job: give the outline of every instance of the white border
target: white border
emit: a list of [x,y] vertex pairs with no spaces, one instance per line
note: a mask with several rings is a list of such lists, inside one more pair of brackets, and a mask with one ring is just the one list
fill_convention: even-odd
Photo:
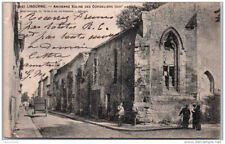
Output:
[[[95,144],[125,144],[123,143],[130,144],[160,144],[162,143],[171,144],[179,143],[184,144],[195,144],[193,143],[200,144],[211,144],[211,143],[215,144],[224,143],[224,141],[222,140],[197,140],[193,139],[185,140],[162,140],[164,139],[158,140],[154,140],[138,139],[140,140],[133,139],[127,140],[129,139],[112,139],[108,140],[100,139],[96,140],[92,139],[82,139],[72,140],[68,139],[44,140],[37,139],[29,140],[11,140],[13,139],[6,140],[2,140],[2,131],[0,131],[1,139],[0,143],[13,144],[32,144],[50,144],[48,143],[60,144],[64,143],[69,144],[90,144],[88,143]],[[99,1],[94,0],[90,1],[90,0],[69,1],[57,0],[52,1],[48,0],[21,0],[23,1],[15,0],[3,0],[0,7],[1,7],[0,15],[3,16],[3,2],[149,2],[146,0],[140,0],[132,1],[124,0],[126,1],[116,0],[97,0]],[[224,104],[225,100],[225,98],[223,98],[224,90],[224,83],[223,85],[224,79],[224,63],[225,63],[223,58],[225,51],[223,50],[225,37],[224,36],[224,29],[223,31],[224,23],[224,6],[222,6],[221,13],[221,34],[222,42],[221,40],[222,54],[221,52],[222,58],[222,74],[223,80],[221,81],[222,85],[222,92],[221,96]],[[190,0],[156,0],[158,1],[154,0],[150,2],[224,2],[225,0],[220,1],[216,0],[215,1],[203,0],[192,1]],[[0,90],[2,94],[2,73],[3,71],[2,66],[2,62],[0,62],[1,70],[1,76],[0,74],[1,83]],[[2,16],[2,21],[0,24],[0,31],[2,35],[3,36],[3,28],[2,30],[3,22],[3,18]],[[222,137],[222,139],[224,139],[224,135],[223,128],[224,130],[224,125],[221,125]],[[225,114],[222,104],[221,106],[222,114],[223,117]],[[0,54],[0,58],[2,61],[3,54],[1,49]],[[3,41],[3,37],[0,39],[0,40],[1,45]],[[0,102],[2,105],[2,98],[1,96]],[[2,116],[0,120],[0,121],[2,125]],[[224,124],[224,118],[222,118],[223,122],[222,123]],[[2,112],[1,110],[1,116],[2,114],[3,110]]]

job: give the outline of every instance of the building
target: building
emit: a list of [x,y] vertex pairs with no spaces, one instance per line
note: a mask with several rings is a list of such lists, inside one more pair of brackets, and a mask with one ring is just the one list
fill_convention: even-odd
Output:
[[50,95],[48,93],[50,86],[50,81],[48,76],[46,76],[42,81],[43,85],[43,89],[42,87],[43,93],[42,91],[43,95],[43,98],[46,99],[47,105],[47,107],[50,107]]
[[221,65],[220,64],[220,22],[219,18],[220,3],[169,3],[149,12],[142,12],[141,20],[137,25],[119,33],[103,43],[94,48],[88,53],[81,53],[70,62],[62,67],[51,73],[50,88],[53,101],[55,101],[55,109],[82,115],[88,115],[95,118],[109,118],[113,120],[116,116],[117,111],[117,107],[122,101],[125,111],[125,120],[130,123],[134,118],[134,111],[138,112],[136,116],[139,122],[150,122],[157,123],[166,122],[177,123],[180,118],[178,115],[180,111],[186,104],[191,105],[195,103],[203,105],[203,109],[208,105],[204,102],[207,97],[215,95],[215,92],[220,92]]
[[[58,69],[54,76],[54,79],[51,81],[54,83],[53,88],[53,95],[52,99],[55,99],[56,103],[56,110],[60,110],[66,112],[72,112],[78,114],[83,110],[80,107],[80,94],[79,96],[80,89],[79,85],[80,85],[81,78],[83,73],[84,65],[85,64],[89,54],[87,52],[83,52],[83,53],[78,54],[74,59],[65,65]],[[53,76],[53,75],[54,74],[50,75]]]
[[[136,79],[135,96],[135,105],[140,109],[139,119],[143,121],[160,122],[164,121],[175,122],[180,118],[176,116],[185,104],[190,104],[198,100],[202,100],[202,89],[199,87],[202,83],[201,78],[204,74],[209,78],[206,80],[210,82],[208,90],[208,94],[213,93],[215,86],[220,89],[220,37],[220,22],[217,21],[218,14],[214,13],[220,9],[220,3],[168,3],[155,10],[142,13],[142,37],[137,35],[136,44],[136,50],[143,54],[137,54],[135,58],[136,64],[138,67],[134,71],[140,75],[135,75]],[[211,79],[216,79],[210,77],[216,77],[217,85],[212,84]]]
[[13,136],[11,135],[15,127],[15,124],[18,118],[19,107],[21,103],[21,91],[22,85],[20,82],[21,78],[22,79],[23,59],[21,56],[21,52],[23,51],[24,45],[24,35],[18,34],[19,28],[18,24],[19,20],[17,9],[17,4],[8,3],[4,3],[4,29],[7,29],[7,31],[4,31],[4,135],[5,137],[9,137]]
[[55,80],[54,77],[57,71],[56,69],[52,69],[48,72],[50,73],[49,79],[50,77],[49,82],[50,80],[49,88],[47,92],[47,94],[49,97],[49,104],[48,108],[51,110],[55,110],[56,106],[56,96],[53,94],[55,94],[54,92],[55,88],[54,87],[55,83],[54,85]]
[[43,85],[42,76],[41,78],[38,82],[38,95],[39,97],[43,97]]
[[120,102],[124,102],[124,106],[127,111],[131,111],[133,103],[134,97],[134,50],[135,40],[137,28],[135,27],[122,32],[96,47],[91,50],[89,57],[85,66],[84,73],[84,77],[85,79],[82,85],[83,89],[81,91],[83,92],[82,97],[87,99],[85,110],[88,114],[93,117],[98,118],[103,116],[108,117],[112,119],[115,118],[116,108]]

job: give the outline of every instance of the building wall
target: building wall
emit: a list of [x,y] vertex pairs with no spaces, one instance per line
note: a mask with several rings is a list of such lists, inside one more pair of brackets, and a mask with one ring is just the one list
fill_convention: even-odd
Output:
[[[56,107],[60,107],[59,109],[63,111],[68,111],[76,113],[74,114],[79,114],[81,110],[82,111],[80,102],[81,100],[79,92],[80,92],[80,88],[79,86],[80,80],[78,77],[78,69],[81,69],[81,71],[83,70],[83,66],[87,58],[85,57],[89,54],[87,53],[82,53],[77,56],[70,62],[57,70],[57,72],[54,77],[54,90],[55,88],[53,95],[56,96]],[[64,91],[63,88],[62,81],[64,81]],[[57,84],[55,83],[58,83],[58,87],[56,86]]]
[[57,89],[54,88],[55,84],[54,86],[55,80],[54,76],[56,73],[56,69],[51,69],[50,72],[50,78],[49,76],[50,80],[50,83],[48,91],[49,99],[49,107],[47,107],[51,110],[55,110],[56,108],[56,96],[54,91]]
[[[14,70],[12,69],[15,64],[15,57],[13,51],[13,44],[12,42],[14,37],[13,34],[13,30],[14,26],[13,23],[10,23],[8,30],[9,32],[4,31],[4,43],[7,43],[9,48],[8,47],[8,51],[5,51],[4,56],[5,59],[7,57],[5,56],[12,58],[12,60],[9,60],[5,61],[4,66],[4,73],[6,75],[4,79],[4,84],[6,87],[6,89],[4,91],[4,109],[5,107],[4,114],[4,136],[6,137],[10,137],[12,128],[11,127],[11,117],[10,104],[11,96],[15,94],[12,94],[14,87],[13,82],[15,78],[14,75]],[[13,8],[14,7],[8,3],[4,5],[4,9],[5,13],[4,12],[4,17],[9,17],[7,18],[12,19],[13,13],[12,15],[13,10]],[[4,23],[4,26],[6,26],[6,23]],[[12,38],[11,40],[6,38]],[[8,78],[7,81],[5,78]],[[5,67],[7,65],[9,66]],[[8,85],[8,90],[7,88]],[[6,8],[7,6],[7,10]],[[10,13],[11,15],[9,15]]]
[[[139,46],[139,49],[144,49],[145,52],[150,54],[148,55],[149,60],[145,59],[145,63],[149,65],[149,72],[146,76],[150,82],[144,85],[144,89],[151,89],[146,91],[150,97],[144,99],[142,93],[140,94],[137,93],[135,105],[139,108],[139,119],[142,121],[151,121],[155,122],[164,121],[176,121],[180,118],[172,116],[178,115],[180,110],[184,104],[190,103],[195,99],[197,92],[197,39],[197,31],[195,27],[191,29],[185,27],[192,19],[192,18],[196,13],[196,7],[194,3],[169,3],[162,6],[157,9],[150,12],[143,12],[142,16],[143,24],[143,31],[142,46]],[[165,56],[165,49],[163,44],[164,40],[164,36],[171,31],[172,31],[177,38],[178,44],[177,43],[178,50],[177,54],[178,64],[178,91],[174,88],[167,89],[165,83],[165,79],[163,71],[163,68]],[[140,89],[140,85],[138,88]]]
[[[100,117],[100,115],[106,115],[104,116],[114,117],[116,112],[116,108],[120,102],[123,102],[125,111],[129,112],[132,108],[134,96],[134,49],[136,33],[136,29],[134,28],[122,33],[92,50],[85,66],[85,70],[86,84],[88,92],[88,98],[87,103],[90,115],[94,117]],[[94,82],[94,72],[96,71],[96,82]],[[94,67],[95,59],[97,59],[96,69]]]
[[21,71],[23,67],[22,63],[20,62],[21,58],[20,54],[23,48],[23,46],[24,45],[20,45],[19,41],[21,40],[21,44],[24,42],[24,38],[20,39],[19,37],[17,24],[18,20],[18,17],[15,3],[4,3],[4,28],[8,30],[4,32],[4,99],[4,136],[7,137],[11,137],[14,128],[19,115],[19,106],[21,102],[21,86],[20,82],[21,76]]
[[49,87],[49,77],[48,76],[44,78],[42,82],[43,84],[43,90],[42,88],[43,92],[43,97],[46,101],[47,107],[51,106],[50,105],[50,101],[48,93]]
[[[155,122],[170,121],[175,122],[179,120],[177,115],[182,107],[186,104],[191,104],[199,100],[203,101],[203,94],[206,90],[205,89],[211,87],[205,82],[202,76],[206,77],[205,72],[208,71],[213,77],[215,90],[220,88],[220,23],[215,19],[220,14],[215,12],[220,8],[219,3],[168,3],[150,12],[143,12],[142,17],[143,23],[143,38],[138,34],[136,39],[135,62],[135,102],[134,107],[138,107],[139,111],[138,116],[140,121],[151,121]],[[178,38],[179,47],[178,55],[179,67],[178,71],[179,75],[179,89],[176,91],[167,90],[165,86],[165,79],[163,75],[163,68],[165,56],[165,50],[162,44],[163,37],[168,31],[173,31]]]
[[[202,3],[196,6],[198,6],[198,19],[197,19],[199,27],[197,28],[198,30],[197,35],[199,36],[197,37],[198,45],[197,43],[198,49],[197,53],[198,55],[198,68],[199,80],[198,78],[200,90],[199,91],[199,99],[204,99],[204,97],[210,94],[209,88],[207,85],[209,84],[209,80],[205,74],[203,74],[207,71],[211,74],[214,80],[214,87],[215,91],[222,89],[221,88],[221,32],[220,21],[217,21],[217,17],[218,17],[220,13],[218,13],[214,12],[220,9],[220,3],[215,3],[211,4],[207,3]],[[204,81],[204,76],[206,79],[206,81]]]
[[220,105],[221,97],[220,91],[221,89],[221,51],[221,26],[220,17],[220,3],[202,3],[197,5],[198,9],[198,17],[197,21],[200,26],[197,33],[198,37],[198,49],[197,53],[198,57],[198,85],[199,89],[198,94],[198,98],[201,102],[201,107],[203,115],[203,120],[207,122],[220,122],[220,111],[221,103]]
[[42,76],[40,80],[39,79],[38,90],[38,96],[43,97],[43,83]]
[[[57,86],[55,93],[56,91],[57,103],[59,107],[59,110],[64,111],[66,111],[67,103],[66,87],[66,80],[67,72],[65,71],[61,72],[57,71],[56,77],[56,81],[58,84],[58,88]],[[63,85],[64,83],[64,87]]]
[[[139,121],[144,122],[172,122],[176,123],[181,119],[178,115],[182,107],[187,104],[196,103],[199,98],[199,88],[201,84],[201,75],[206,69],[213,75],[216,88],[220,88],[220,65],[214,65],[220,63],[220,49],[214,49],[220,45],[219,34],[220,30],[219,23],[212,20],[215,16],[215,10],[219,8],[219,5],[214,3],[209,5],[200,3],[168,3],[150,12],[142,12],[142,23],[137,27],[131,28],[122,32],[96,47],[88,54],[80,54],[67,64],[58,70],[54,77],[54,82],[55,86],[53,88],[55,93],[58,109],[67,111],[72,101],[73,110],[75,114],[88,115],[97,118],[115,118],[116,109],[120,102],[124,104],[126,119],[130,119],[132,115],[131,111],[136,109],[138,112],[137,116]],[[166,63],[174,69],[174,83],[170,77],[169,85],[166,85],[166,77],[169,72],[164,70]],[[72,76],[72,87],[68,79],[69,75]],[[62,86],[62,79],[65,84],[63,93]],[[168,51],[176,51],[172,53],[167,51],[168,47],[172,47]],[[67,102],[63,101],[62,97],[67,99]],[[212,54],[207,58],[207,53]],[[63,103],[67,106],[63,109]],[[169,36],[174,39],[170,41]],[[58,81],[58,87],[55,85]]]
[[43,82],[43,97],[47,97],[47,87],[48,77],[45,77],[42,82]]

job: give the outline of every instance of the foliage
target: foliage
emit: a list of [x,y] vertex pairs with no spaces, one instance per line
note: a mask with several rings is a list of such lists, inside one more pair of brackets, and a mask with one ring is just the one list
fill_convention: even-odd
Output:
[[146,2],[145,4],[144,2],[142,6],[130,6],[126,9],[123,10],[117,17],[116,23],[118,27],[122,30],[124,30],[133,26],[138,22],[141,20],[141,12],[144,11],[150,11],[159,7],[164,4],[166,3],[164,2]]
[[205,113],[203,115],[203,122],[210,123],[219,123],[220,121],[220,96],[219,94],[215,94],[211,96],[206,97],[208,98],[206,100],[205,98],[205,103],[207,107],[206,106]]

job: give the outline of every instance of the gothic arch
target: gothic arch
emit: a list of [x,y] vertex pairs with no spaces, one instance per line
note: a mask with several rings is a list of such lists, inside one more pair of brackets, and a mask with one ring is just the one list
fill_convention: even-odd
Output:
[[175,28],[171,27],[168,28],[163,32],[161,37],[160,40],[159,46],[161,49],[164,40],[168,33],[171,32],[177,37],[179,43],[179,47],[183,50],[184,50],[183,43],[181,38],[178,32]]
[[184,49],[183,46],[183,44],[180,36],[176,29],[172,27],[170,27],[164,31],[160,39],[159,47],[162,51],[163,57],[163,64],[162,68],[163,72],[163,77],[165,84],[166,89],[170,90],[174,90],[178,92],[180,91],[180,51]]
[[204,74],[208,77],[210,84],[210,92],[213,93],[214,93],[214,80],[213,76],[209,71],[205,71]]

